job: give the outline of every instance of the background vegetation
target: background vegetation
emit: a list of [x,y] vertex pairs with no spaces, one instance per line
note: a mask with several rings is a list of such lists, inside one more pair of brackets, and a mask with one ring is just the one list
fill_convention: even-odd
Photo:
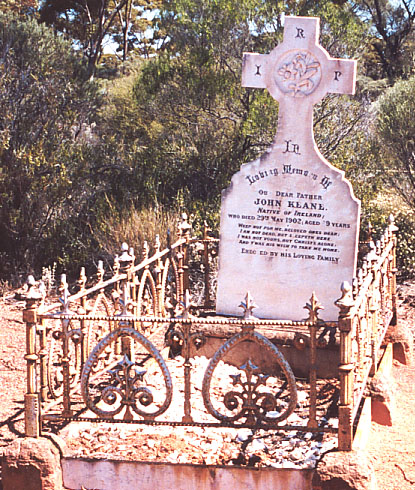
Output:
[[267,53],[282,39],[284,14],[321,17],[321,44],[334,56],[358,59],[358,90],[354,97],[328,96],[316,107],[314,121],[317,144],[324,155],[346,173],[363,205],[362,227],[371,221],[376,232],[383,226],[392,211],[403,233],[399,253],[402,273],[409,275],[413,272],[415,213],[415,77],[413,56],[415,45],[415,2],[411,0],[283,0],[69,0],[17,0],[0,3],[0,280],[11,280],[56,262],[60,270],[75,274],[81,266],[109,256],[125,236],[136,249],[151,230],[164,234],[183,210],[191,213],[197,230],[205,219],[217,232],[220,193],[240,165],[257,157],[271,144],[276,128],[278,106],[265,91],[241,88],[240,79],[243,51]]

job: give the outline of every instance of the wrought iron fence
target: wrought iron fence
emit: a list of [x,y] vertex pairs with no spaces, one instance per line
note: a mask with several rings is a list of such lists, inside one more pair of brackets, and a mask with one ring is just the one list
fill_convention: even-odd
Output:
[[[214,295],[214,262],[217,255],[217,240],[209,237],[207,228],[201,241],[192,238],[185,217],[179,227],[177,242],[162,251],[157,239],[152,256],[145,244],[141,262],[136,266],[134,252],[124,245],[121,255],[115,258],[112,276],[108,280],[100,262],[94,283],[89,285],[83,269],[78,282],[78,291],[71,295],[64,276],[61,281],[59,302],[47,305],[41,286],[30,280],[24,317],[27,335],[27,392],[25,396],[26,436],[39,436],[45,423],[76,420],[156,424],[242,427],[313,432],[338,432],[340,449],[351,449],[354,419],[369,375],[374,373],[384,334],[396,314],[395,252],[396,244],[395,228],[392,221],[379,242],[371,247],[352,285],[342,284],[342,297],[336,303],[340,309],[339,322],[324,323],[318,316],[321,306],[313,293],[306,307],[309,316],[302,322],[256,319],[252,312],[255,306],[248,293],[241,305],[244,315],[240,318],[217,317],[212,310]],[[291,332],[294,348],[308,350],[308,376],[306,380],[296,379],[290,366],[280,351],[266,336],[266,327],[285,335]],[[213,328],[225,327],[232,332],[208,362],[202,373],[196,371],[194,360]],[[317,375],[317,356],[324,356],[326,347],[335,345],[337,340],[340,352],[339,380],[320,379]],[[173,381],[170,367],[177,352],[182,360],[182,377]],[[327,425],[327,413],[338,401],[339,427]],[[182,416],[173,418],[168,412],[173,400],[179,397]],[[230,352],[242,350],[243,362],[236,364],[230,358]],[[271,369],[263,360],[264,355],[273,360]],[[225,378],[218,367],[226,366]]]
[[352,284],[342,283],[342,296],[335,302],[340,309],[338,325],[340,333],[340,362],[339,373],[341,385],[339,407],[339,448],[343,450],[351,450],[353,439],[353,428],[369,377],[375,374],[382,351],[382,345],[387,329],[397,323],[396,294],[396,258],[397,228],[391,215],[387,228],[377,243],[370,242],[369,251],[362,260],[362,264]]

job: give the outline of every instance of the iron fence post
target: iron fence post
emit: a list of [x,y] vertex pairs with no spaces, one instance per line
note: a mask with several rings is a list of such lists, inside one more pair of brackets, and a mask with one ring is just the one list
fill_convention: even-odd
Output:
[[310,339],[310,369],[309,373],[310,393],[310,406],[308,427],[313,428],[318,428],[316,407],[317,395],[317,331],[319,327],[318,322],[319,322],[318,313],[320,309],[324,309],[318,300],[314,292],[313,292],[309,303],[307,303],[305,307],[309,312],[308,321],[313,323],[309,325]]
[[39,437],[41,428],[40,423],[41,410],[40,401],[40,395],[37,391],[36,374],[36,364],[39,358],[36,352],[36,332],[38,317],[38,312],[42,298],[42,294],[37,290],[34,278],[31,275],[28,280],[28,291],[26,297],[26,304],[23,313],[23,320],[26,325],[26,351],[25,358],[27,365],[27,384],[26,393],[24,398],[25,416],[25,435],[28,437]]
[[40,374],[40,393],[41,401],[45,401],[47,397],[48,388],[47,373],[47,358],[48,352],[46,342],[46,335],[47,335],[45,322],[42,318],[39,323],[37,328],[39,337],[39,350],[38,354],[39,358]]
[[351,286],[346,282],[341,286],[342,293],[342,297],[334,303],[340,308],[338,324],[340,333],[340,364],[339,368],[340,384],[339,417],[338,440],[338,449],[342,451],[351,451],[353,439],[353,423],[352,419],[353,401],[354,372],[354,365],[352,357],[352,332],[353,318],[351,310],[354,304]]
[[[81,344],[81,370],[84,365],[87,359],[89,354],[88,350],[89,350],[88,342],[87,329],[87,325],[85,320],[80,320],[80,327],[82,335]],[[79,290],[81,292],[85,292],[86,283],[87,279],[85,272],[85,267],[81,267],[80,276],[78,280]],[[87,307],[86,299],[85,295],[80,298],[81,309],[84,314],[86,314],[86,305]]]
[[390,278],[392,305],[392,318],[390,322],[390,326],[396,326],[397,322],[397,304],[396,300],[397,296],[396,285],[396,272],[397,274],[396,259],[397,235],[398,227],[394,223],[394,219],[393,215],[390,215],[389,220],[388,232],[393,243],[391,254],[392,255],[391,266],[389,270]]

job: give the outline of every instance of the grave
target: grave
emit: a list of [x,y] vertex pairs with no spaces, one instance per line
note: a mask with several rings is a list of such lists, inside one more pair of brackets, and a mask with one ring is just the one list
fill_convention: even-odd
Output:
[[222,192],[218,281],[216,310],[218,314],[241,316],[240,299],[249,291],[258,303],[255,313],[259,318],[300,320],[306,317],[303,308],[313,291],[325,309],[320,316],[327,321],[335,321],[338,317],[338,309],[334,304],[342,282],[352,280],[356,267],[360,205],[342,171],[330,164],[320,153],[315,143],[313,133],[313,106],[328,93],[354,94],[357,61],[333,58],[318,44],[319,18],[285,17],[283,42],[268,54],[244,53],[242,86],[254,88],[266,88],[279,105],[279,118],[276,138],[268,152],[253,162],[242,165],[241,170],[233,176],[229,187]]
[[[26,326],[27,391],[25,395],[25,436],[38,438],[50,424],[76,422],[89,425],[77,436],[68,425],[67,441],[76,438],[80,444],[75,455],[66,454],[64,443],[40,455],[18,442],[7,455],[3,467],[5,490],[15,488],[15,484],[61,488],[62,478],[66,488],[125,489],[135,484],[141,488],[214,489],[231,485],[255,489],[311,489],[313,477],[317,487],[336,488],[343,482],[360,485],[360,475],[373,486],[371,469],[360,455],[353,453],[353,433],[359,419],[359,405],[367,393],[367,381],[376,370],[388,324],[396,319],[396,229],[392,220],[378,244],[372,244],[353,286],[343,283],[337,311],[332,304],[340,294],[340,283],[355,275],[359,204],[342,172],[323,159],[313,141],[312,108],[326,93],[353,93],[356,62],[332,59],[318,44],[318,19],[287,17],[283,43],[268,55],[245,54],[243,85],[268,89],[281,106],[277,138],[267,154],[240,169],[223,195],[217,312],[227,314],[240,314],[237,306],[244,296],[244,319],[226,319],[205,314],[211,307],[208,293],[198,315],[193,315],[189,291],[189,252],[202,258],[206,292],[209,287],[209,246],[218,241],[206,235],[199,243],[192,239],[185,216],[179,227],[178,240],[163,251],[157,239],[151,258],[146,247],[140,264],[126,243],[114,261],[113,276],[106,280],[100,264],[93,285],[87,288],[85,270],[80,271],[79,291],[71,295],[64,275],[61,280],[59,302],[45,304],[45,289],[32,278],[28,281],[23,319]],[[296,380],[289,363],[271,341],[275,336],[309,363],[305,372]],[[212,329],[225,331],[225,337],[207,358],[200,354]],[[173,429],[192,436],[167,455],[161,450],[179,442],[178,436],[168,445]],[[324,320],[340,320],[321,329],[313,289],[325,307]],[[319,375],[319,361],[334,368],[340,382]],[[251,314],[254,306],[247,291],[254,294],[260,306],[254,312],[271,320],[254,320]],[[169,360],[163,344],[181,349]],[[289,321],[304,318],[302,306],[308,302],[309,322]],[[256,347],[272,366],[258,365]],[[126,461],[132,454],[130,440],[142,461]],[[52,472],[59,451],[63,471]],[[96,440],[94,459],[83,452]],[[242,351],[236,362],[228,353],[233,349]],[[314,470],[317,459],[326,452],[328,457]],[[340,457],[329,450],[337,441]],[[212,435],[214,430],[225,432],[220,439]],[[117,446],[103,449],[111,438]],[[96,424],[109,425],[98,434]],[[194,464],[195,447],[201,460]],[[366,428],[369,413],[364,407]],[[338,339],[330,334],[338,328]],[[327,356],[329,347],[336,358]]]

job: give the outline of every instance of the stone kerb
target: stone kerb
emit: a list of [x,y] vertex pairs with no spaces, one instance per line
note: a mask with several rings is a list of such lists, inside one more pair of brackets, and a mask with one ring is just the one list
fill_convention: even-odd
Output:
[[360,203],[354,196],[350,183],[344,178],[344,174],[323,158],[314,142],[312,119],[313,105],[328,93],[354,93],[356,61],[334,59],[318,44],[319,18],[288,17],[285,21],[284,42],[267,55],[245,54],[243,70],[243,85],[255,88],[266,88],[279,103],[279,120],[275,141],[267,153],[258,159],[241,167],[222,194],[218,283],[216,312],[227,315],[241,315],[235,306],[246,291],[250,291],[257,303],[256,315],[262,318],[300,320],[305,317],[303,307],[313,290],[325,309],[322,313],[323,320],[337,320],[338,311],[334,304],[341,283],[346,280],[351,281],[356,269]]

